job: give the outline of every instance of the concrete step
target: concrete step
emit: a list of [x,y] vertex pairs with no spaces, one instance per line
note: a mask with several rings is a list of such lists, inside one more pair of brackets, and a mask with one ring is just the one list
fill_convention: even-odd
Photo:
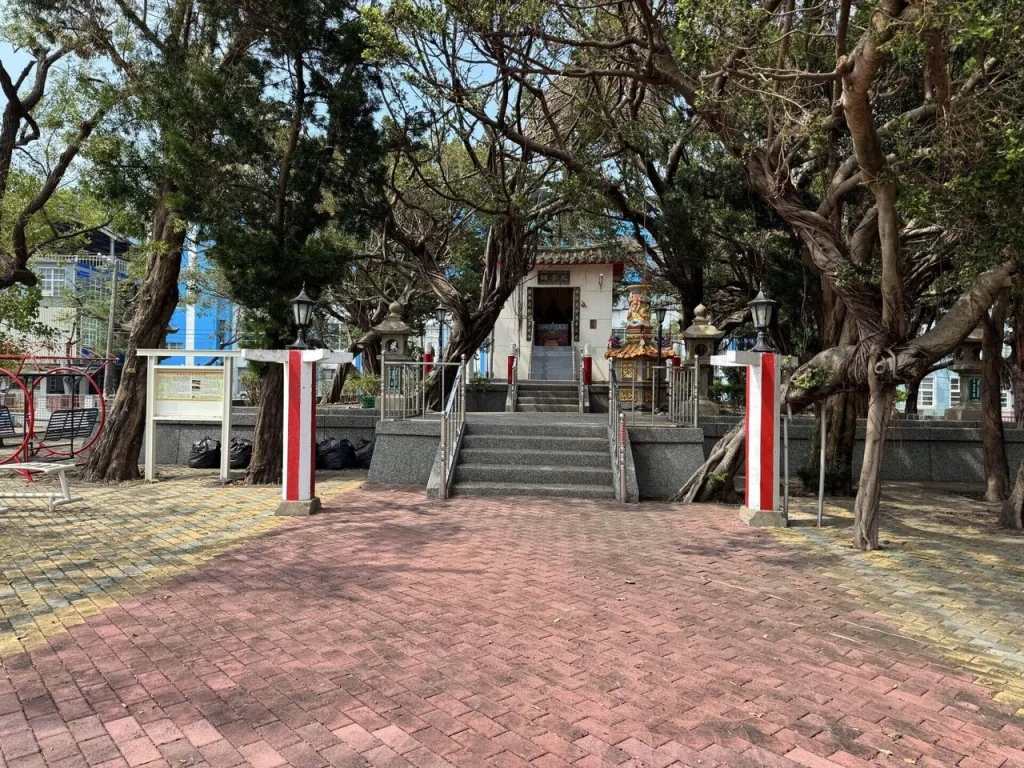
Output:
[[575,413],[579,412],[579,407],[577,402],[569,403],[523,403],[521,400],[516,407],[517,412],[547,412],[570,413]]
[[[479,466],[486,465],[552,466],[565,461],[565,454],[557,451],[533,450],[481,449],[463,449],[459,453],[459,464]],[[573,466],[606,468],[610,466],[610,451],[606,444],[605,451],[573,451],[572,462]]]
[[608,427],[603,423],[567,423],[571,419],[565,418],[554,424],[542,423],[466,423],[466,436],[498,435],[503,436],[525,436],[529,437],[544,436],[569,439],[580,438],[599,438],[605,441],[606,447],[608,438]]
[[518,382],[517,387],[520,392],[540,390],[547,391],[567,391],[576,392],[578,388],[577,382],[573,380],[559,381],[554,380],[548,381],[526,380],[522,380]]
[[592,486],[545,484],[529,484],[469,481],[453,484],[453,495],[457,497],[507,497],[511,496],[576,498],[585,499],[614,499],[614,490],[612,486]]
[[612,474],[609,461],[605,467],[587,467],[559,465],[526,466],[509,464],[505,465],[466,465],[461,462],[455,468],[455,482],[488,482],[533,485],[611,486]]
[[487,449],[512,451],[517,450],[539,450],[560,452],[563,456],[581,451],[595,452],[609,449],[607,434],[603,437],[555,437],[550,435],[520,434],[515,435],[505,434],[478,434],[468,433],[463,437],[462,450]]
[[575,404],[578,403],[578,395],[576,392],[568,393],[543,393],[538,391],[525,394],[520,394],[517,399],[519,403],[530,404],[557,403]]

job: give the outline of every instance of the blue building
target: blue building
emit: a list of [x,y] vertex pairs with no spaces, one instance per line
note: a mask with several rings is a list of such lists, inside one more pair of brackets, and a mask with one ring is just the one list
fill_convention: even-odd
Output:
[[[213,268],[202,246],[196,247],[189,245],[182,256],[182,267],[179,285],[179,302],[170,322],[165,344],[168,350],[179,350],[185,353],[191,350],[237,349],[238,312],[234,304],[211,289],[207,279]],[[183,354],[165,359],[166,364],[189,364],[202,365],[211,362],[210,356],[197,357]]]

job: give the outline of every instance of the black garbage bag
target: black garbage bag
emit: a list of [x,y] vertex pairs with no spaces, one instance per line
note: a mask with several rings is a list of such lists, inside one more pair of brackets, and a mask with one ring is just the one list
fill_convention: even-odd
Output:
[[375,439],[367,439],[363,438],[359,442],[355,449],[355,466],[362,468],[369,468],[373,454]]
[[317,444],[316,457],[316,465],[317,469],[337,470],[355,467],[356,459],[355,449],[348,440],[333,438],[327,438]]
[[253,445],[252,441],[242,438],[231,438],[229,450],[229,464],[231,469],[247,469],[251,461],[253,449]]
[[195,469],[205,469],[218,468],[220,465],[221,453],[221,446],[220,442],[207,436],[194,443],[190,450],[188,461],[188,467]]

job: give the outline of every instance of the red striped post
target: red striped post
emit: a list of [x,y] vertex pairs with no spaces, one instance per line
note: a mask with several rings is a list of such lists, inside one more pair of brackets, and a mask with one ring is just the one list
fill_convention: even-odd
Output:
[[747,366],[747,403],[745,419],[746,453],[746,478],[744,520],[750,524],[767,525],[769,519],[775,520],[775,524],[786,524],[779,507],[780,407],[779,356],[772,353],[760,354],[760,364]]
[[282,496],[284,504],[297,510],[308,507],[308,511],[302,512],[294,511],[293,514],[311,514],[319,509],[319,501],[315,496],[315,417],[316,401],[315,394],[316,364],[303,359],[303,350],[288,350],[285,378],[284,446]]

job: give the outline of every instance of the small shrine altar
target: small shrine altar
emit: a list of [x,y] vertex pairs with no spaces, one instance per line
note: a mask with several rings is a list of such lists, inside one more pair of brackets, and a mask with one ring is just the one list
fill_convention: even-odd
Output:
[[659,349],[652,339],[651,308],[648,298],[649,286],[637,285],[630,288],[625,340],[617,345],[612,344],[605,354],[615,372],[619,388],[619,401],[622,406],[638,410],[651,409],[654,397],[654,378],[663,361],[675,355],[671,350]]

